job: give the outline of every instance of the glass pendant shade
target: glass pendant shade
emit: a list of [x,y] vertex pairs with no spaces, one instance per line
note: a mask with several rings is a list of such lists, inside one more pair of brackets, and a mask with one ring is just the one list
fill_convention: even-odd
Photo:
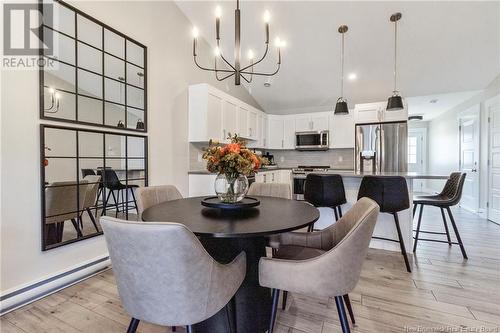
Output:
[[348,106],[346,101],[342,99],[339,99],[336,104],[334,112],[335,115],[345,115],[349,113]]
[[392,95],[388,100],[386,110],[390,111],[394,111],[401,110],[404,108],[402,97],[399,95]]

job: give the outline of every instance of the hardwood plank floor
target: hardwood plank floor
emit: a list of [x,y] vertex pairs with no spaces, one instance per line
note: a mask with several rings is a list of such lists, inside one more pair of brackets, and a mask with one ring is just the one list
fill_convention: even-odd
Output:
[[[419,242],[412,274],[407,273],[401,255],[395,252],[370,249],[364,264],[361,278],[356,288],[350,295],[357,323],[352,332],[408,332],[433,328],[437,332],[478,332],[482,331],[500,332],[500,226],[460,209],[453,209],[470,260],[463,260],[458,246],[449,247],[441,243]],[[112,270],[108,270],[87,280],[3,316],[0,320],[1,333],[62,332],[79,332],[98,333],[125,332],[130,319],[121,306]],[[341,331],[334,300],[327,298],[315,298],[291,293],[286,309],[279,312],[275,333],[337,333]],[[439,210],[425,207],[422,225],[423,230],[442,231],[443,226]],[[142,333],[160,333],[171,332],[168,328],[141,322],[138,329]]]

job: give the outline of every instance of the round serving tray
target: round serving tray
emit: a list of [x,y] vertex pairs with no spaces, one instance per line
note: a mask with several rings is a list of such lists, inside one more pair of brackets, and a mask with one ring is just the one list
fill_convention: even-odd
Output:
[[227,203],[223,202],[216,196],[213,196],[202,199],[201,204],[204,206],[212,208],[217,208],[227,210],[233,210],[249,208],[259,206],[261,202],[257,199],[252,197],[244,197],[241,201],[234,203]]

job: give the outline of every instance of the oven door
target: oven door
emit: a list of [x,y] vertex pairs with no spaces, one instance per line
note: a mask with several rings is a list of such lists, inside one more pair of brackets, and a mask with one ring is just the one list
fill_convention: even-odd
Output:
[[293,179],[293,199],[296,200],[304,200],[304,187],[306,179],[306,175],[295,176],[294,174]]

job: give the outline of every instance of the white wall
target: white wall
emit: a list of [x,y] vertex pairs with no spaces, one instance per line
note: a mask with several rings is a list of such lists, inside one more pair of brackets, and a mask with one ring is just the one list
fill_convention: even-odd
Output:
[[[187,88],[189,84],[207,82],[258,108],[256,101],[241,87],[236,88],[231,80],[220,83],[215,80],[211,74],[197,69],[192,60],[191,24],[173,2],[134,2],[124,1],[102,2],[86,2],[71,2],[76,7],[148,46],[148,66],[149,156],[150,184],[174,184],[186,195],[188,191],[188,143]],[[2,293],[65,270],[81,263],[106,255],[107,251],[102,237],[93,238],[46,252],[41,252],[40,217],[39,129],[38,71],[2,71],[1,84],[1,236],[1,264],[0,289]],[[207,44],[200,42],[200,55],[213,55]],[[211,59],[201,58],[204,63],[211,64]]]
[[[480,172],[480,211],[486,209],[488,176],[487,172],[488,168],[487,164],[488,156],[488,116],[484,104],[485,101],[499,94],[500,94],[500,74],[484,90],[475,96],[455,107],[429,122],[428,138],[429,158],[428,164],[430,173],[435,174],[448,174],[459,169],[459,130],[458,115],[463,112],[478,104],[480,105],[480,120],[481,124],[480,129],[480,164],[479,168]],[[429,181],[427,185],[435,191],[440,191],[443,185],[443,181]]]

